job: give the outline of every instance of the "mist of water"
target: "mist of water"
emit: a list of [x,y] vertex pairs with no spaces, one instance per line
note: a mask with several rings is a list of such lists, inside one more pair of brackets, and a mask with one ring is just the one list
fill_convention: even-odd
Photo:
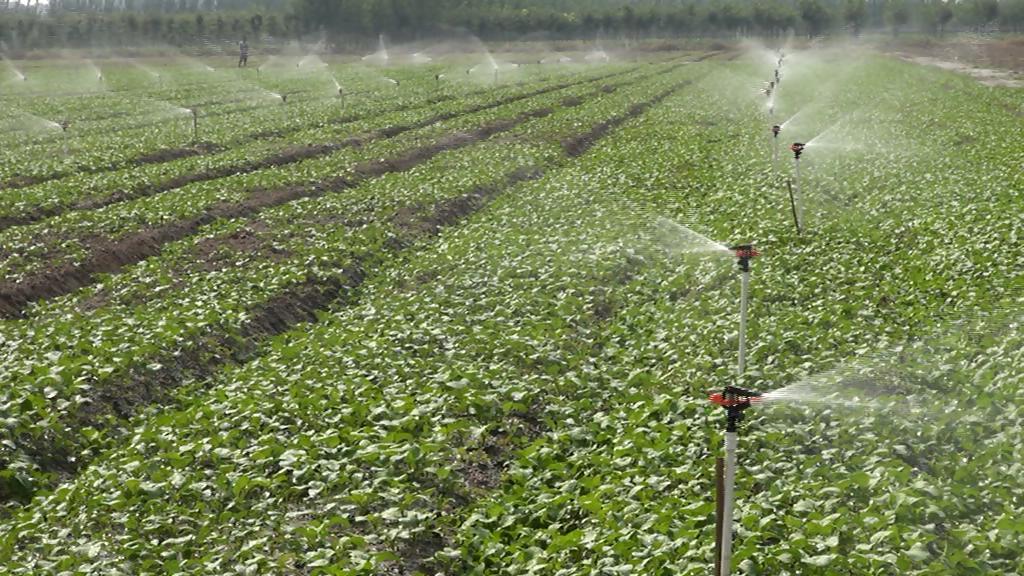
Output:
[[18,81],[26,81],[27,79],[26,75],[9,60],[6,56],[0,55],[0,58],[11,73]]
[[364,56],[361,60],[368,63],[381,66],[387,66],[390,61],[390,56],[386,44],[384,35],[382,33],[379,37],[379,43],[378,50],[371,54]]
[[654,222],[652,237],[654,241],[671,255],[687,255],[732,256],[732,252],[728,247],[705,236],[687,227],[667,218],[661,217]]

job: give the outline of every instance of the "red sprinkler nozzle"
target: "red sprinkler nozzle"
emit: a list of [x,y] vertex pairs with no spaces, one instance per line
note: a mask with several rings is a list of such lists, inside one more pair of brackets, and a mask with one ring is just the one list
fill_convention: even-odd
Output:
[[800,159],[801,156],[806,146],[804,143],[794,143],[789,147],[794,154],[795,159]]
[[747,244],[730,247],[730,250],[733,251],[738,261],[741,271],[746,272],[750,271],[750,262],[752,259],[760,256],[760,254],[752,244]]
[[740,388],[733,386],[726,386],[722,392],[710,395],[709,399],[712,403],[722,407],[727,411],[727,431],[731,432],[735,432],[739,423],[743,418],[743,411],[750,407],[754,403],[760,402],[763,399],[761,393]]

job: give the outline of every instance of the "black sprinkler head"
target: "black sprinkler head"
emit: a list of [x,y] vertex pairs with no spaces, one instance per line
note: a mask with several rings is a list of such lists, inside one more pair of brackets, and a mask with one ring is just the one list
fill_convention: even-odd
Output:
[[61,129],[65,132],[69,129],[70,125],[70,121],[65,119],[60,124]]
[[801,156],[806,146],[804,143],[793,143],[790,148],[794,155],[795,159],[800,159]]
[[727,431],[732,432],[736,432],[739,424],[743,419],[743,411],[751,407],[753,403],[761,402],[762,398],[762,393],[733,386],[726,386],[722,392],[713,394],[709,398],[711,402],[725,409],[727,413]]
[[750,261],[761,255],[752,244],[743,244],[730,247],[729,249],[734,253],[741,271],[746,272],[750,272]]
[[779,125],[773,125],[771,129],[772,132],[775,138],[776,136],[776,139],[781,131],[781,126]]

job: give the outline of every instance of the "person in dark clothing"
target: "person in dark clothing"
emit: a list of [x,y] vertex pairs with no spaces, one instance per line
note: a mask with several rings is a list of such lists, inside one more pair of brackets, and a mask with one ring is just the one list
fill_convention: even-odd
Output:
[[239,43],[239,58],[238,67],[247,67],[249,48],[246,38],[242,38],[244,39]]

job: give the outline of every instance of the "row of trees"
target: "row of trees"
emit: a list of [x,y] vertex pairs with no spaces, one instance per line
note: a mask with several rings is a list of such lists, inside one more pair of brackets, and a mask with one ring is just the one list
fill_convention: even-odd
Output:
[[[41,6],[32,0],[0,0],[0,39],[11,49],[139,44],[157,41],[180,46],[224,45],[245,35],[254,41],[293,38],[322,33],[340,45],[339,38],[356,39],[366,45],[381,31],[400,41],[431,38],[455,27],[489,40],[510,40],[543,33],[548,38],[592,38],[596,34],[633,37],[731,36],[742,35],[775,36],[790,33],[813,35],[842,32],[856,34],[871,29],[884,29],[896,34],[909,30],[939,34],[951,30],[1024,32],[1024,0],[535,0],[272,0],[53,0]],[[258,12],[241,6],[263,6]]]

